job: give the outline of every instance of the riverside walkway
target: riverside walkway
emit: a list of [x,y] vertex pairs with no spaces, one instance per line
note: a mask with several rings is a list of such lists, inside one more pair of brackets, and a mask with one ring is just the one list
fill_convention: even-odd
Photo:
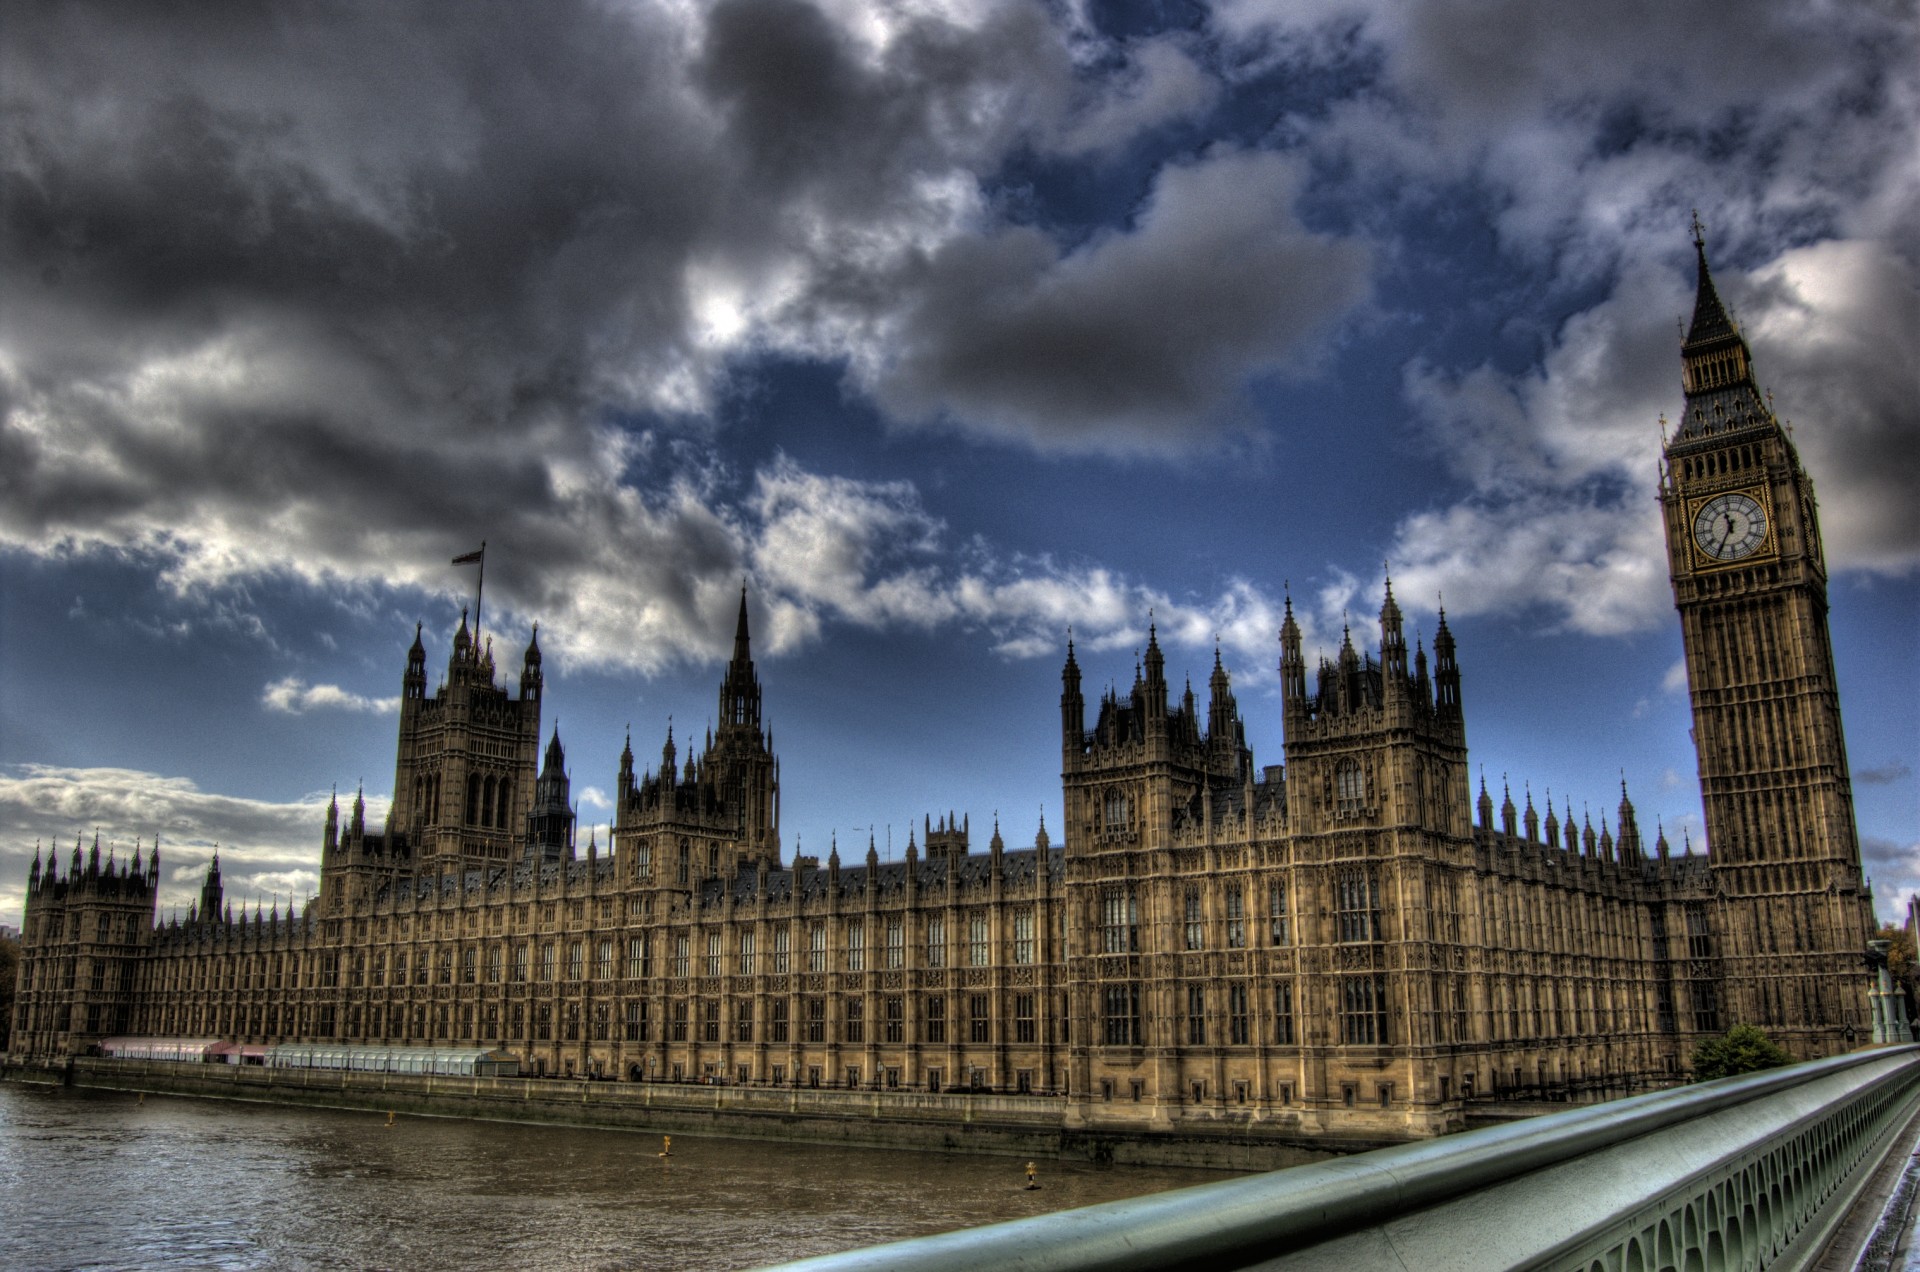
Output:
[[952,1272],[988,1267],[999,1272],[1126,1272],[1162,1269],[1490,1270],[1524,1268],[1625,1272],[1920,1267],[1910,1253],[1920,1114],[1920,1046],[1889,1047],[1549,1114],[1533,1119],[1249,1177],[784,1264],[788,1272]]

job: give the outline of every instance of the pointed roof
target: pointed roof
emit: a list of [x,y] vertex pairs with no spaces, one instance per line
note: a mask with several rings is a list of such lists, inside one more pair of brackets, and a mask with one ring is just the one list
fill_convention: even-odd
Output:
[[1688,346],[1739,338],[1739,334],[1718,295],[1712,279],[1704,248],[1704,231],[1696,211],[1691,225],[1697,260],[1697,288],[1695,308],[1685,342]]
[[750,661],[750,639],[746,583],[742,582],[732,661],[739,665]]

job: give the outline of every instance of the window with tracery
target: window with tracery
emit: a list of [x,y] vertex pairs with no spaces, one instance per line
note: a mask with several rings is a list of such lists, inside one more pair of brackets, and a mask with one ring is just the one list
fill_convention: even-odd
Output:
[[1359,812],[1365,803],[1365,779],[1360,764],[1351,758],[1339,762],[1335,771],[1335,786],[1336,808],[1343,813]]
[[1379,886],[1373,867],[1346,867],[1336,873],[1335,883],[1337,940],[1343,943],[1360,942],[1382,939],[1379,909]]

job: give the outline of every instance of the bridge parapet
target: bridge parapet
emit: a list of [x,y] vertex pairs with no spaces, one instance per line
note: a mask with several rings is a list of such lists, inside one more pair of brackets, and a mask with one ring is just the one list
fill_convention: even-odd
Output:
[[789,1272],[948,1272],[989,1267],[999,1272],[1111,1272],[1166,1268],[1413,1269],[1577,1268],[1580,1272],[1638,1272],[1669,1268],[1786,1269],[1804,1267],[1819,1255],[1898,1132],[1920,1108],[1920,1047],[1908,1046],[1832,1058],[1550,1114],[1520,1122],[1259,1175],[785,1264]]

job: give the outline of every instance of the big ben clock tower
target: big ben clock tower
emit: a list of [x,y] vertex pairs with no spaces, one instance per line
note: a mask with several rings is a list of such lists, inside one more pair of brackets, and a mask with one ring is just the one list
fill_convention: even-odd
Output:
[[1870,894],[1863,883],[1828,625],[1827,578],[1812,485],[1787,434],[1756,386],[1748,346],[1714,291],[1697,217],[1698,292],[1692,322],[1682,345],[1685,407],[1677,432],[1666,442],[1661,492],[1673,590],[1681,620],[1713,883],[1722,900],[1718,933],[1725,988],[1721,1022],[1759,1024],[1798,1057],[1832,1053],[1869,1039],[1864,952],[1873,931]]

